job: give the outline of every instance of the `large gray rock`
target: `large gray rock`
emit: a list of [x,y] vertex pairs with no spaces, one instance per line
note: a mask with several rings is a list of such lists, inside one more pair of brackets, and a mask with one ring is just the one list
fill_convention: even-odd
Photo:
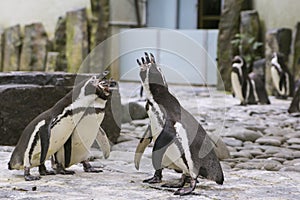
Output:
[[261,132],[257,131],[254,131],[239,127],[231,127],[225,135],[226,137],[230,137],[243,141],[250,141],[252,142],[259,138],[263,136]]
[[16,25],[5,29],[3,35],[3,58],[2,56],[3,62],[2,71],[6,72],[11,71],[15,71],[19,70],[20,56],[21,49],[22,43],[20,25]]
[[20,62],[20,70],[23,71],[44,71],[45,69],[45,64],[46,60],[47,52],[48,37],[45,29],[42,23],[32,23],[34,24],[27,25],[25,26],[23,43],[22,46]]

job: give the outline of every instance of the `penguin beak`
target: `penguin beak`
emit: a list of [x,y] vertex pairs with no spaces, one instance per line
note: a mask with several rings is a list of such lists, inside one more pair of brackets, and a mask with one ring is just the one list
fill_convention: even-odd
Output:
[[117,84],[117,82],[112,79],[108,80],[104,80],[99,82],[97,86],[102,89],[103,89],[103,90],[106,94],[107,95],[108,95],[112,92],[110,91],[116,90],[118,89]]

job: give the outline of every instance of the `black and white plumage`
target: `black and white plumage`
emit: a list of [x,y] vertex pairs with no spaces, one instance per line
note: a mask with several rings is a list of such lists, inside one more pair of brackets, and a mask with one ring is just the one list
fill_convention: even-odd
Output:
[[[77,124],[75,129],[64,145],[52,156],[52,166],[56,171],[56,173],[67,174],[73,174],[74,172],[65,169],[75,164],[82,163],[85,172],[101,172],[101,170],[94,169],[87,160],[90,154],[90,149],[95,140],[98,144],[103,152],[104,158],[108,158],[110,153],[110,147],[109,140],[104,130],[100,126],[105,116],[105,109],[108,96],[105,98],[98,98],[93,102],[91,106],[86,109],[86,115],[79,120],[81,121]],[[111,89],[117,84],[115,82],[110,80],[107,86]],[[110,90],[108,95],[111,95]],[[102,75],[105,76],[106,74]]]
[[297,88],[292,100],[290,105],[288,109],[288,112],[291,113],[295,113],[299,114],[300,112],[300,87]]
[[[153,165],[156,171],[154,177],[161,177],[161,169],[168,168],[182,172],[182,178],[180,183],[175,185],[164,185],[170,187],[180,187],[174,194],[181,195],[189,194],[195,189],[197,181],[197,177],[201,176],[214,181],[219,184],[223,184],[224,178],[221,166],[213,148],[213,143],[205,131],[196,119],[180,105],[179,101],[170,93],[164,76],[160,68],[156,63],[153,55],[145,53],[145,58],[137,61],[140,67],[140,76],[147,100],[146,108],[150,121],[151,132],[148,130],[146,140],[142,139],[139,145],[143,146],[153,139],[154,143],[152,158]],[[187,181],[186,177],[190,177],[190,187],[184,187],[185,182]]]
[[107,80],[102,80],[103,77],[99,78],[93,75],[93,77],[76,85],[73,90],[55,104],[53,107],[42,113],[29,123],[24,130],[11,156],[8,166],[9,169],[24,169],[24,178],[29,181],[41,179],[39,176],[32,176],[30,173],[30,168],[38,166],[40,175],[54,174],[52,172],[47,171],[44,164],[46,159],[53,155],[55,153],[63,146],[74,131],[84,118],[90,114],[87,110],[91,112],[94,102],[98,99],[106,99],[110,93],[109,90],[109,85]]
[[271,75],[272,81],[277,93],[277,97],[280,98],[285,99],[290,96],[294,96],[293,95],[294,90],[293,77],[289,71],[289,70],[284,61],[284,57],[282,54],[278,53],[275,52],[272,57],[271,62]]
[[240,99],[241,105],[254,104],[260,103],[261,104],[270,104],[263,80],[259,76],[252,72],[249,75],[246,63],[244,58],[240,56],[235,56],[232,62],[231,82],[234,95],[235,96]]

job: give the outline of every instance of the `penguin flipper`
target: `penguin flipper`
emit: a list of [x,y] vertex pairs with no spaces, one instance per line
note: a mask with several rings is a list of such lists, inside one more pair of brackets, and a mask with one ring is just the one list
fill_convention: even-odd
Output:
[[152,139],[152,136],[150,127],[149,125],[145,132],[139,143],[136,148],[134,159],[135,168],[138,170],[139,170],[139,166],[141,158],[147,146],[151,143]]
[[108,139],[106,134],[104,130],[100,127],[99,128],[98,132],[96,136],[96,141],[100,147],[103,153],[104,158],[107,159],[109,157],[110,153],[110,146],[109,139]]
[[167,120],[164,127],[162,131],[155,142],[153,149],[152,158],[152,162],[155,169],[155,170],[162,169],[162,163],[163,157],[168,147],[173,143],[176,138],[176,131],[173,122]]

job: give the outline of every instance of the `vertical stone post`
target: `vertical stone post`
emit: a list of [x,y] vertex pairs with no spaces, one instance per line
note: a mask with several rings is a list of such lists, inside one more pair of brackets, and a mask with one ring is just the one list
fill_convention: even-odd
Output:
[[24,36],[21,54],[20,63],[20,70],[23,71],[44,71],[45,69],[45,64],[46,60],[47,52],[48,37],[46,32],[42,23],[32,23],[34,24],[26,25],[24,31]]
[[296,26],[296,28],[293,40],[293,71],[290,72],[293,72],[295,80],[299,80],[300,78],[300,22],[298,22]]
[[20,58],[20,53],[22,42],[20,27],[20,25],[15,25],[17,26],[10,27],[4,30],[3,37],[3,61],[2,71],[6,72],[7,71],[15,71],[19,70]]
[[[291,29],[285,28],[279,28],[281,29],[269,30],[266,34],[265,48],[266,68],[266,87],[268,94],[272,94],[274,88],[272,82],[270,71],[272,54],[275,52],[279,52],[283,54],[285,59],[286,64],[287,63],[290,52],[291,41],[292,37],[292,33]],[[291,66],[289,65],[287,64],[287,66]]]
[[[249,10],[245,11],[242,11],[241,14],[240,29],[240,33],[244,36],[242,39],[242,47],[240,50],[240,54],[246,59],[248,66],[252,66],[253,63],[256,58],[262,58],[263,56],[261,49],[261,48],[255,49],[257,50],[253,49],[253,43],[255,42],[260,42],[260,32],[261,34],[260,27],[260,22],[258,12],[254,10]],[[253,37],[254,41],[250,41]]]
[[92,18],[90,21],[90,43],[91,53],[90,55],[91,57],[89,65],[90,65],[90,71],[93,72],[98,73],[103,71],[108,66],[104,66],[105,60],[105,59],[109,58],[109,52],[107,48],[107,46],[102,45],[101,48],[99,46],[96,50],[97,45],[101,44],[104,40],[108,38],[109,34],[109,0],[91,0]]
[[72,73],[83,72],[89,72],[89,69],[80,69],[82,62],[86,57],[87,56],[89,51],[88,32],[88,26],[87,13],[85,8],[79,10],[67,12],[66,19],[66,52],[67,66],[68,72],[74,72]]
[[58,58],[59,54],[59,52],[49,52],[48,51],[47,56],[45,71],[49,72],[53,72],[56,71]]
[[218,48],[217,54],[218,58],[218,69],[221,75],[222,80],[218,80],[217,88],[222,90],[223,85],[223,81],[226,90],[230,90],[231,88],[230,71],[231,73],[231,60],[234,55],[238,53],[237,49],[232,46],[231,42],[233,38],[234,38],[235,34],[239,32],[240,17],[240,13],[242,9],[243,0],[225,0],[219,24]]
[[0,32],[0,72],[4,71],[3,70],[3,52],[4,54],[3,49],[3,41],[4,43],[3,36],[4,36],[2,30]]
[[58,52],[59,53],[57,59],[57,65],[55,71],[67,71],[66,49],[66,18],[64,17],[59,17],[59,18],[56,25],[53,43],[54,43],[54,51]]

